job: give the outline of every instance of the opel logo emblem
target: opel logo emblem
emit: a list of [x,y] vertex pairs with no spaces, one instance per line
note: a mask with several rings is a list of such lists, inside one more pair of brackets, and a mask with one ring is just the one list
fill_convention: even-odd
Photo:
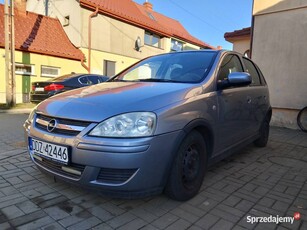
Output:
[[57,125],[57,121],[55,119],[51,119],[53,120],[50,120],[47,126],[47,130],[48,132],[52,132],[56,127]]

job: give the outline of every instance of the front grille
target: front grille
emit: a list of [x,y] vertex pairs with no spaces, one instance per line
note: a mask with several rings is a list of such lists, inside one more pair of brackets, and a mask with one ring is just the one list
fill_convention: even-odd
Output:
[[134,175],[134,173],[138,170],[136,169],[117,169],[105,168],[101,168],[98,176],[97,179],[98,182],[112,184],[120,184],[125,182]]
[[54,119],[58,122],[54,130],[52,130],[52,133],[62,134],[72,136],[76,136],[86,127],[92,123],[89,122],[72,120],[70,119],[57,118],[40,114],[37,114],[35,123],[35,127],[42,130],[47,131],[47,127],[49,122]]
[[[76,164],[72,163],[67,166],[56,162],[54,161],[48,160],[44,158],[39,158],[42,160],[39,160],[34,157],[35,158],[33,158],[36,163],[54,172],[62,175],[65,176],[76,179],[79,179],[81,176],[85,168],[85,166],[84,165]],[[81,175],[77,175],[63,170],[62,167],[66,167],[73,170],[79,171],[81,174]]]

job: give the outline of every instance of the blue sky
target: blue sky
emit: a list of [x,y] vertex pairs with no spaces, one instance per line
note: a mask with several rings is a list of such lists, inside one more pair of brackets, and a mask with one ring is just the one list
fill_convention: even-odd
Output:
[[[224,33],[251,26],[252,0],[187,0],[149,0],[153,5],[153,9],[158,12],[175,19],[181,22],[181,23],[190,33],[190,34],[207,43],[214,46],[220,45],[225,49],[232,49],[232,44],[224,40]],[[141,5],[146,0],[133,0]],[[4,0],[0,0],[0,4],[4,2]]]
[[[149,0],[153,5],[153,10],[180,21],[183,26],[188,30],[190,34],[205,42],[209,43],[211,45],[216,46],[220,45],[225,49],[232,49],[232,44],[224,40],[224,33],[251,26],[252,0],[187,0]],[[143,4],[145,0],[133,0],[139,4]]]

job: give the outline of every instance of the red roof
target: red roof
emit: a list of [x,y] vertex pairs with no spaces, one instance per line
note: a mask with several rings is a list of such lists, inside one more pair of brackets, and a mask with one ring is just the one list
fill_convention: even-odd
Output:
[[246,27],[248,28],[244,28],[240,30],[236,30],[232,32],[228,32],[224,34],[224,38],[228,41],[233,41],[231,40],[243,38],[250,37],[251,33],[251,27]]
[[[189,34],[187,30],[181,25],[179,21],[172,19],[145,7],[145,6],[136,3],[131,0],[80,0],[80,4],[83,6],[94,10],[97,6],[100,13],[136,26],[167,37],[174,37],[182,40],[199,46],[205,48],[209,48],[213,49],[215,48],[206,43],[196,38]],[[154,18],[153,20],[150,16],[150,13]]]
[[[77,60],[81,60],[84,55],[81,51],[74,46],[70,41],[62,27],[58,19],[48,17],[30,12],[22,13],[18,11],[15,11],[15,50],[26,51],[41,54]],[[0,47],[5,47],[4,34],[4,5],[0,4]]]

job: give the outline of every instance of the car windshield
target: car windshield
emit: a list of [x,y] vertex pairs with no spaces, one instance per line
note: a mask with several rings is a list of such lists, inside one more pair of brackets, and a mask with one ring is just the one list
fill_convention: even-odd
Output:
[[110,81],[135,81],[158,82],[167,82],[190,83],[196,83],[200,82],[205,78],[209,71],[213,60],[217,52],[184,52],[180,53],[173,53],[151,57],[142,61],[121,73]]

